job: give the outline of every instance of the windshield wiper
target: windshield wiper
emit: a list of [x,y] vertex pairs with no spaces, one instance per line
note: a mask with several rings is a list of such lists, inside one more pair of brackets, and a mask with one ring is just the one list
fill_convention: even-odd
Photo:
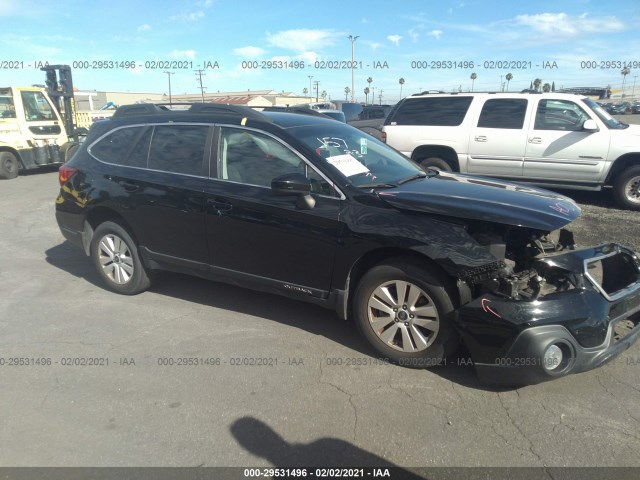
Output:
[[358,185],[358,188],[395,188],[399,185],[398,184],[388,183],[370,183],[368,184]]
[[[398,185],[402,185],[403,184],[417,179],[421,179],[427,177],[427,173],[421,172],[406,178],[399,181],[398,180]],[[436,175],[432,175],[430,176],[434,176]]]

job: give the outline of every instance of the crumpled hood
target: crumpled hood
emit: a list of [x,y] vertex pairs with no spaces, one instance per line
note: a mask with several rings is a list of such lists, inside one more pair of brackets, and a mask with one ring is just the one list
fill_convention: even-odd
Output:
[[440,172],[437,176],[416,180],[397,187],[378,191],[379,197],[396,208],[423,212],[466,219],[470,219],[531,228],[546,231],[553,231],[566,225],[580,216],[581,210],[572,200],[556,193],[520,184],[505,182],[491,178],[470,176]]

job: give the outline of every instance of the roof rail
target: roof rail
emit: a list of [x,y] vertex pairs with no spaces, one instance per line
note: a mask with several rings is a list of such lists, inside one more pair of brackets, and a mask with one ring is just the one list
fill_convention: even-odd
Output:
[[168,111],[168,109],[163,105],[159,105],[147,103],[142,103],[140,104],[135,104],[123,105],[118,108],[113,115],[112,118],[117,118],[125,116],[144,115],[155,114]]
[[300,106],[263,106],[265,107],[257,106],[253,106],[249,108],[256,109],[260,109],[260,111],[277,112],[284,112],[295,113],[314,116],[320,116],[324,117],[325,115],[321,112],[317,110],[306,107]]
[[[179,113],[202,114],[229,114],[241,117],[246,117],[269,122],[268,118],[248,107],[235,105],[206,103],[145,103],[141,104],[121,105],[115,112],[112,118],[119,118],[127,116],[150,115],[172,112]],[[188,106],[191,108],[173,110],[169,108],[175,106]]]

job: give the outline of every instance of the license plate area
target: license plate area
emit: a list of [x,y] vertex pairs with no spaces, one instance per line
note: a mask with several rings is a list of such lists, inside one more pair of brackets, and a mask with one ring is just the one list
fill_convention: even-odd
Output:
[[589,259],[585,261],[585,271],[586,275],[593,285],[609,300],[614,300],[624,295],[630,289],[636,286],[640,283],[640,271],[635,259],[630,255],[623,251],[618,251],[605,256]]

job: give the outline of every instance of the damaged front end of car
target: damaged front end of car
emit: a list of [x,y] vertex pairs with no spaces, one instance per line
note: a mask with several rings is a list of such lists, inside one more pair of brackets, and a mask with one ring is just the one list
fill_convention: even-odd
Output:
[[462,270],[457,278],[462,304],[457,313],[456,326],[473,359],[479,379],[483,383],[516,385],[536,383],[598,367],[628,348],[640,334],[640,260],[631,250],[614,243],[580,249],[575,248],[573,235],[563,228],[554,236],[527,228],[486,224],[481,226],[470,225],[468,231],[471,237],[490,251],[497,261],[491,264]]
[[430,179],[379,193],[380,197],[395,208],[428,214],[430,224],[422,232],[423,244],[413,249],[433,260],[457,281],[459,306],[453,317],[453,322],[472,358],[480,380],[484,383],[517,385],[536,383],[600,366],[630,346],[640,335],[640,262],[633,251],[614,243],[579,249],[567,226],[581,215],[581,210],[572,200],[552,192],[486,178],[481,179],[457,174],[442,173]]

